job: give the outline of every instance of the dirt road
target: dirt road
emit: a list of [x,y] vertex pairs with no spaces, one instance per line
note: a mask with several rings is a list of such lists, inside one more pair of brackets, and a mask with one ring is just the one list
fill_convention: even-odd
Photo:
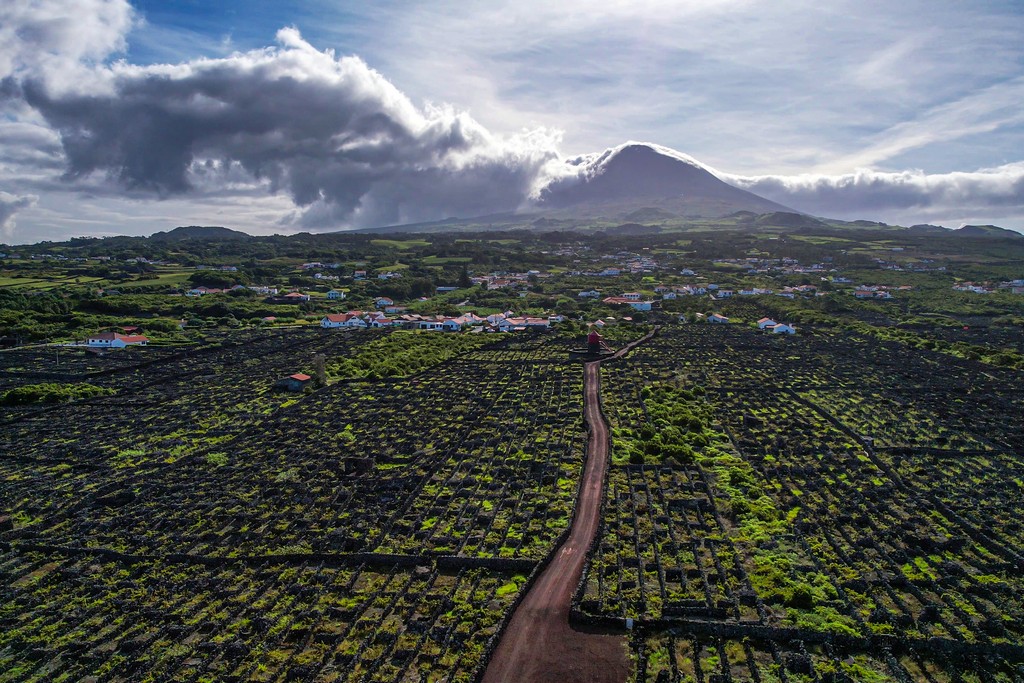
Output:
[[600,411],[599,392],[600,383],[599,362],[585,364],[585,418],[590,427],[587,457],[574,524],[568,538],[520,605],[504,633],[484,676],[483,683],[599,683],[624,683],[629,670],[625,637],[577,632],[570,628],[568,620],[571,599],[581,574],[591,540],[598,528],[603,488],[603,479],[608,457],[608,429]]
[[[483,683],[625,683],[630,672],[626,637],[574,631],[568,621],[571,599],[581,575],[590,543],[598,530],[603,492],[603,480],[609,457],[608,427],[601,412],[600,395],[600,362],[587,362],[584,367],[584,415],[589,428],[587,455],[574,521],[570,534],[519,606],[505,631],[484,675]],[[619,358],[637,344],[647,340],[649,335],[622,349],[609,359]]]
[[517,609],[483,677],[484,683],[623,683],[629,675],[626,637],[582,633],[569,628],[569,606],[600,519],[605,467],[608,461],[608,427],[601,415],[600,390],[601,377],[599,362],[589,362],[584,368],[584,414],[591,429],[586,451],[588,455],[575,518],[569,536]]

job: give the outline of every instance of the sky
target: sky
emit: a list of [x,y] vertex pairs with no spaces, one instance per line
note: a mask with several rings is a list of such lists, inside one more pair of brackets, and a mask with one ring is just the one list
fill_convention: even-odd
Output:
[[333,1],[67,0],[8,0],[0,5],[0,243],[27,243],[86,235],[147,234],[181,225],[222,225],[256,234],[335,230],[527,209],[545,185],[579,171],[566,161],[635,140],[666,146],[694,158],[727,181],[812,215],[914,224],[992,223],[1024,232],[1024,7],[1018,0],[805,1],[801,0],[535,0]]

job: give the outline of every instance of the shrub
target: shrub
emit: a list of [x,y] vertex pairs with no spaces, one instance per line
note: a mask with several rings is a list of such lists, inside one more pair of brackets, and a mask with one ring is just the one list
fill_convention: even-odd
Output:
[[116,392],[112,389],[100,387],[86,383],[69,384],[49,383],[42,383],[14,388],[0,395],[0,404],[9,406],[26,405],[39,403],[48,404],[67,402],[99,396],[112,395]]

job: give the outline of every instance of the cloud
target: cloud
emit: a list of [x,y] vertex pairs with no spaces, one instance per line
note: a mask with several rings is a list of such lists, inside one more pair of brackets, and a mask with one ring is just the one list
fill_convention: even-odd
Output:
[[0,236],[7,238],[13,237],[15,226],[15,214],[22,209],[31,207],[36,204],[38,197],[34,195],[18,196],[0,190]]
[[172,65],[135,66],[119,62],[96,72],[103,84],[92,92],[53,91],[48,81],[30,78],[21,84],[25,99],[60,134],[69,180],[83,180],[102,173],[131,193],[167,196],[206,191],[239,176],[267,183],[271,191],[285,191],[304,211],[298,219],[309,225],[374,225],[516,209],[533,190],[541,168],[556,157],[557,131],[536,130],[502,138],[492,134],[467,114],[446,106],[417,107],[392,84],[357,57],[335,58],[331,51],[318,52],[291,27],[278,32],[279,47]]
[[75,0],[74,4],[63,0],[10,0],[0,4],[0,79],[30,75],[46,78],[51,87],[75,87],[91,74],[91,66],[126,48],[125,36],[135,20],[135,12],[126,0]]
[[917,215],[923,218],[944,218],[949,221],[953,216],[994,216],[1017,217],[1024,216],[1024,162],[1016,162],[989,169],[967,172],[928,174],[921,171],[886,172],[865,170],[839,175],[794,175],[738,176],[718,173],[723,180],[776,201],[809,213],[841,218],[884,216],[888,217]]
[[[0,183],[12,193],[45,195],[33,221],[50,205],[53,230],[72,197],[121,204],[118,216],[143,216],[151,198],[163,198],[160,221],[171,204],[238,208],[261,197],[281,213],[252,219],[289,229],[369,226],[510,211],[528,205],[551,181],[577,182],[600,166],[601,153],[562,159],[560,125],[576,148],[599,148],[635,135],[666,142],[737,174],[722,178],[792,207],[823,215],[892,218],[912,211],[929,216],[1023,216],[1019,163],[965,173],[847,171],[854,168],[922,166],[935,170],[1003,164],[1024,130],[1018,103],[1024,91],[1015,36],[1021,17],[992,11],[965,14],[945,7],[922,29],[915,9],[894,9],[883,24],[853,2],[830,8],[741,0],[724,3],[708,0],[589,3],[498,2],[463,8],[446,0],[427,6],[400,2],[366,6],[346,15],[344,40],[420,98],[437,97],[473,106],[473,113],[447,105],[418,104],[361,58],[317,50],[293,27],[277,32],[278,46],[222,55],[229,46],[199,46],[190,35],[154,57],[178,60],[187,48],[218,56],[150,66],[107,61],[125,50],[129,31],[146,32],[149,41],[166,42],[170,26],[147,25],[125,0],[80,0],[70,20],[63,0],[15,0],[0,7],[0,157]],[[313,3],[308,17],[329,17],[331,8]],[[955,165],[941,156],[957,141]],[[333,34],[318,27],[319,44]],[[69,202],[47,202],[62,191]],[[972,40],[951,40],[958,30]],[[815,175],[786,175],[810,168]]]

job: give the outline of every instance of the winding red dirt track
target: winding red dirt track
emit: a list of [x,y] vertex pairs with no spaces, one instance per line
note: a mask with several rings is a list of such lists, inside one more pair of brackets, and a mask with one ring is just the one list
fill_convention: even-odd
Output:
[[[587,456],[573,523],[569,535],[518,607],[502,636],[483,677],[483,683],[625,683],[630,673],[626,637],[576,631],[570,627],[568,619],[572,597],[581,576],[587,551],[599,527],[604,478],[609,458],[608,426],[601,412],[600,395],[600,361],[586,363],[584,367],[584,415],[589,428]],[[608,359],[619,358],[636,345],[649,338],[653,333],[625,347]]]

